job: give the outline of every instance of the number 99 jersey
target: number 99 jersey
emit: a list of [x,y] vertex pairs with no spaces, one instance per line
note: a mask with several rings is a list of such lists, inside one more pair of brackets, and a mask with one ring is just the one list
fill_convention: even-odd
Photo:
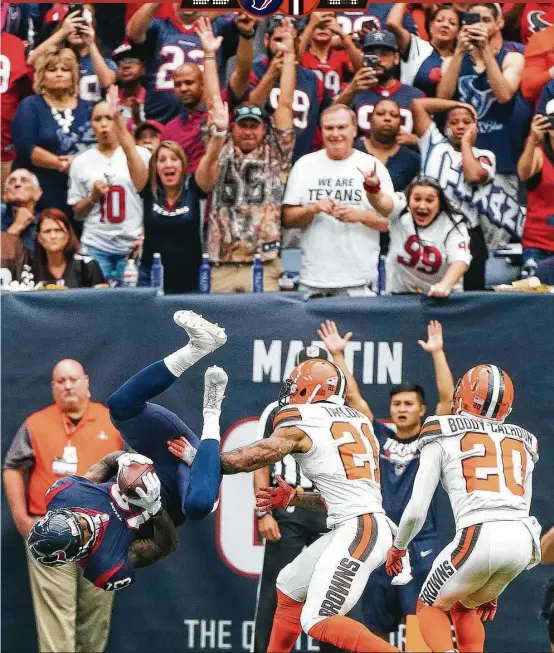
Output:
[[467,416],[434,416],[427,419],[420,434],[418,445],[420,450],[430,444],[437,443],[441,448],[441,480],[452,506],[457,530],[488,521],[509,521],[525,519],[529,516],[532,491],[532,473],[539,456],[537,440],[533,434],[518,426]]
[[[458,215],[459,222],[455,225],[443,211],[426,227],[416,227],[413,217],[408,209],[404,193],[396,193],[393,197],[393,209],[390,215],[390,244],[387,262],[387,290],[392,293],[413,292],[428,292],[433,284],[438,283],[444,276],[449,266],[456,261],[462,261],[469,265],[471,261],[469,233],[466,226]],[[453,290],[458,291],[462,290],[462,283],[460,280]]]
[[352,408],[323,403],[288,406],[277,413],[273,424],[274,428],[295,426],[305,432],[312,441],[310,452],[293,454],[306,477],[310,479],[321,495],[328,512],[327,524],[330,528],[354,517],[370,513],[383,513],[379,467],[379,444],[374,434],[372,426],[367,417]]

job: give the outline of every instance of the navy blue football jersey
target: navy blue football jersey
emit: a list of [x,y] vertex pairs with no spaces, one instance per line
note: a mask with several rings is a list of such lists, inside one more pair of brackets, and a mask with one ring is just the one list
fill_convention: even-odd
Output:
[[412,133],[413,129],[413,120],[411,110],[411,104],[413,99],[420,98],[424,95],[422,91],[411,86],[403,84],[399,81],[385,89],[380,86],[376,86],[371,89],[358,92],[354,98],[352,103],[352,107],[356,114],[358,119],[359,130],[366,134],[370,129],[369,121],[374,109],[375,104],[383,98],[394,100],[400,108],[401,124],[408,133]]
[[[293,156],[293,163],[300,157],[321,148],[321,137],[319,127],[320,113],[331,104],[332,100],[322,81],[314,71],[297,64],[296,71],[296,85],[293,101],[293,122],[296,134],[295,146]],[[269,67],[269,59],[265,55],[256,58],[253,64],[253,69],[251,73],[251,89],[255,88]],[[276,79],[265,108],[271,116],[277,107],[280,93],[280,80]]]
[[[180,66],[186,63],[194,63],[202,67],[204,58],[204,54],[200,39],[197,35],[194,27],[186,28],[176,20],[155,18],[147,32],[146,40],[143,45],[146,62],[146,94],[144,107],[146,118],[165,123],[176,116],[180,109],[180,104],[174,94],[173,75],[175,70]],[[228,31],[234,24],[230,18],[221,17],[212,22],[214,34],[226,36]],[[218,53],[218,65],[222,67],[222,48]]]
[[[361,29],[361,25],[366,21],[371,21],[372,25],[372,29],[383,30],[387,29],[386,23],[388,15],[394,3],[381,3],[371,2],[365,11],[336,12],[337,20],[346,34],[351,34],[357,32]],[[417,28],[411,15],[408,11],[404,16],[403,21],[404,28],[413,34],[417,34]],[[320,2],[318,12],[323,10]]]
[[84,577],[98,587],[108,591],[121,589],[135,582],[135,575],[128,553],[130,544],[137,536],[141,527],[149,518],[148,513],[131,505],[121,493],[116,483],[112,481],[100,484],[96,484],[85,478],[71,475],[58,480],[46,493],[47,510],[66,508],[78,508],[92,515],[99,516],[101,520],[100,530],[96,543],[87,557],[78,562],[83,569]]
[[441,79],[442,73],[442,64],[443,60],[437,51],[435,49],[421,64],[413,80],[413,87],[417,88],[423,92],[428,97],[436,97],[436,90]]
[[[85,55],[79,59],[80,79],[80,89],[79,94],[82,99],[89,102],[96,102],[103,98],[103,92],[90,55]],[[104,59],[107,66],[113,71],[117,72],[117,65],[109,58]]]
[[[411,496],[414,482],[419,466],[419,452],[417,445],[419,434],[409,439],[399,439],[393,430],[378,421],[373,422],[374,431],[380,446],[380,460],[381,486],[384,511],[398,525]],[[437,532],[437,499],[435,494],[430,506],[425,524],[415,539],[422,539],[435,536]]]

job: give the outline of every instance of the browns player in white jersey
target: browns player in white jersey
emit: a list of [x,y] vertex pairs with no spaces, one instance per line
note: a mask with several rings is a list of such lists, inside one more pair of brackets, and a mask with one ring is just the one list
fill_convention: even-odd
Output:
[[[370,421],[361,413],[344,405],[346,382],[343,372],[332,363],[324,360],[309,360],[298,365],[284,385],[279,398],[283,407],[274,418],[274,432],[270,437],[239,449],[221,454],[222,473],[253,471],[292,454],[321,494],[293,492],[284,505],[327,508],[330,531],[304,550],[297,558],[280,572],[277,582],[278,602],[268,652],[291,651],[302,629],[316,639],[349,651],[399,651],[394,647],[374,635],[363,625],[345,616],[359,600],[371,572],[385,562],[387,549],[392,545],[393,529],[382,508],[378,462],[379,446]],[[283,493],[291,489],[283,483]]]
[[529,516],[532,488],[532,473],[539,456],[536,437],[521,427],[504,423],[511,410],[514,397],[513,384],[508,374],[494,365],[478,365],[467,372],[458,382],[452,402],[452,415],[428,417],[422,429],[418,443],[421,452],[420,463],[411,498],[403,514],[393,546],[387,556],[387,572],[393,576],[401,570],[400,561],[408,545],[423,525],[430,501],[440,480],[449,496],[456,523],[456,537],[438,555],[420,593],[417,610],[422,636],[432,651],[452,650],[448,611],[453,619],[459,651],[483,651],[485,635],[482,621],[494,619],[497,597],[516,576],[540,562],[540,526],[535,518]]

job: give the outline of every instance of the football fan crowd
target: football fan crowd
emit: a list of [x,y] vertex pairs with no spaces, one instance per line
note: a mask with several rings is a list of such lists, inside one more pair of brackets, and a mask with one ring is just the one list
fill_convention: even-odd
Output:
[[[365,12],[314,13],[298,20],[278,14],[260,21],[247,14],[197,14],[163,3],[111,6],[4,3],[2,10],[2,280],[5,288],[153,285],[155,265],[163,264],[165,293],[197,292],[202,262],[209,270],[203,292],[242,292],[253,290],[252,264],[259,258],[265,292],[298,286],[305,297],[423,292],[440,297],[464,290],[480,290],[490,285],[486,266],[504,252],[522,275],[552,284],[554,247],[554,4],[370,4]],[[282,268],[281,253],[301,251],[295,277]]]

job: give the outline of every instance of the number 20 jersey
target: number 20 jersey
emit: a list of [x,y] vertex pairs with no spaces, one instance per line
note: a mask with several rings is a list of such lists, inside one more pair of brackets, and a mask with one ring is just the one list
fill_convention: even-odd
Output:
[[533,434],[518,426],[486,420],[471,416],[432,416],[427,419],[421,431],[418,444],[420,450],[432,443],[437,443],[441,448],[441,478],[442,484],[449,497],[454,515],[457,530],[482,522],[519,520],[529,517],[532,489],[532,473],[539,456],[537,439]]
[[379,468],[379,444],[374,434],[371,422],[362,414],[352,408],[326,403],[289,406],[279,411],[274,420],[274,428],[295,426],[305,432],[312,441],[312,448],[306,453],[293,453],[306,477],[310,479],[321,495],[328,512],[327,524],[329,528],[362,514],[383,512]]

